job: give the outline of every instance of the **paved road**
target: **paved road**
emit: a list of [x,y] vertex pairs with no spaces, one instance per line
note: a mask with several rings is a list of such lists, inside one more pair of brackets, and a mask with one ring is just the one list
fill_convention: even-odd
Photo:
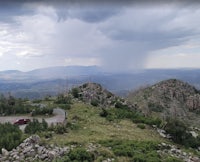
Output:
[[[46,117],[44,118],[45,120],[48,124],[49,125],[51,125],[53,122],[53,124],[62,123],[65,121],[65,112],[64,110],[59,108],[55,108],[53,111],[54,116],[52,117]],[[42,121],[42,118],[28,116],[24,116],[24,115],[22,116],[8,116],[0,117],[0,123],[4,123],[8,122],[13,123],[18,119],[24,118],[26,119],[30,119],[32,120],[34,118],[39,119],[37,120]],[[26,125],[22,125],[21,124],[20,129],[24,130],[24,129]]]

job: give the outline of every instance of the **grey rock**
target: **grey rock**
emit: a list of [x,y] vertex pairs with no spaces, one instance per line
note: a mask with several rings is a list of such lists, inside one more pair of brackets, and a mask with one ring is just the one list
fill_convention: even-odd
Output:
[[48,154],[48,158],[52,160],[56,157],[56,152],[54,151],[49,151]]
[[4,156],[8,156],[9,154],[9,152],[4,148],[2,148],[2,155]]

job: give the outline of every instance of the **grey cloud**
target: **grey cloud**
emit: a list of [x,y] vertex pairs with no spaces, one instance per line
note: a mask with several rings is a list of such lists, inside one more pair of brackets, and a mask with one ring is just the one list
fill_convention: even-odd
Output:
[[190,38],[187,36],[193,36],[197,34],[195,31],[189,30],[184,30],[166,31],[146,31],[148,32],[142,31],[137,31],[137,32],[130,30],[120,30],[112,32],[111,32],[107,34],[107,36],[114,40],[121,41],[130,41],[136,42],[147,43],[147,42],[153,47],[152,45],[154,45],[154,48],[163,48],[165,47],[178,45],[188,40]]
[[10,2],[5,2],[5,3],[1,1],[0,4],[0,22],[11,23],[15,23],[15,20],[13,18],[16,16],[27,15],[31,15],[36,12],[32,9],[28,8],[24,6],[24,3],[11,2],[9,3]]
[[97,7],[93,6],[95,7],[88,7],[64,8],[61,7],[57,8],[57,13],[59,22],[61,20],[67,20],[69,18],[74,18],[79,19],[86,22],[93,23],[100,22],[105,20],[119,13],[119,10],[115,9],[115,7],[109,8],[111,7]]

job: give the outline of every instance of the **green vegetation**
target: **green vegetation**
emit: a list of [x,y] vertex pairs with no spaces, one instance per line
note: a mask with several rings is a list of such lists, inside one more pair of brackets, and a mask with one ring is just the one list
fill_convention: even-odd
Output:
[[94,159],[93,155],[87,151],[86,150],[85,148],[76,148],[72,150],[71,150],[68,155],[69,159],[69,162],[73,162],[77,161],[82,162],[92,162]]
[[33,134],[38,133],[44,131],[46,131],[48,129],[48,125],[46,121],[43,119],[41,123],[36,119],[33,119],[33,121],[29,122],[27,126],[25,128],[25,133],[29,134]]
[[63,134],[67,132],[67,126],[63,124],[58,124],[54,125],[53,123],[50,127],[48,127],[48,123],[43,119],[42,118],[42,122],[40,122],[36,119],[33,119],[33,121],[29,122],[27,126],[25,128],[25,133],[29,134],[33,134],[37,133],[46,132],[42,134],[45,136],[50,136],[48,135],[52,136],[47,132],[51,131],[55,132],[57,134]]
[[79,89],[77,88],[72,88],[72,94],[74,98],[78,98],[79,96]]
[[50,107],[41,107],[43,108],[38,107],[34,107],[34,109],[32,106],[32,113],[31,111],[32,116],[41,115],[47,115],[45,114],[52,115],[53,113],[53,108],[52,107],[48,108]]
[[146,141],[137,141],[119,140],[108,140],[106,141],[100,141],[100,145],[101,144],[106,147],[110,147],[115,155],[117,156],[121,156],[128,157],[133,160],[131,161],[138,162],[159,162],[161,161],[160,158],[159,154],[155,151],[158,150],[158,143],[154,142]]
[[91,101],[91,105],[96,106],[96,108],[99,104],[99,101],[96,99],[92,99]]
[[74,103],[71,108],[68,112],[68,120],[67,118],[68,123],[66,127],[68,132],[67,135],[63,134],[60,134],[54,135],[50,142],[59,145],[67,144],[72,143],[86,144],[89,142],[88,141],[96,143],[100,140],[118,139],[137,140],[142,141],[140,140],[147,141],[164,141],[159,136],[153,129],[146,125],[146,129],[141,129],[136,126],[138,125],[134,123],[130,120],[125,118],[125,119],[118,120],[111,122],[109,121],[105,118],[100,116],[101,109],[86,104],[80,103]]
[[183,161],[175,157],[169,157],[165,159],[164,162],[183,162]]
[[162,121],[158,118],[148,117],[146,117],[142,114],[136,111],[130,109],[125,105],[124,105],[121,107],[119,107],[119,103],[117,107],[118,108],[102,109],[102,112],[100,112],[100,116],[104,117],[109,121],[119,120],[124,119],[129,119],[135,123],[142,123],[150,125],[155,125],[159,126],[160,125]]
[[70,95],[59,94],[56,98],[54,102],[56,104],[71,104],[72,103],[72,99]]
[[164,108],[159,104],[154,103],[150,102],[149,104],[148,102],[148,108],[151,110],[149,111],[159,112],[163,112]]
[[44,114],[52,115],[53,111],[53,109],[52,107],[48,107],[40,104],[41,100],[33,101],[34,104],[32,104],[26,100],[19,99],[12,97],[14,96],[9,95],[9,97],[4,97],[6,96],[2,95],[0,97],[0,115],[4,115],[21,114],[25,114],[30,113],[33,115],[31,116],[42,115],[46,115]]
[[0,151],[3,147],[4,148],[8,150],[12,150],[15,147],[19,145],[22,141],[22,132],[19,128],[18,126],[10,124],[11,123],[7,123],[3,124],[0,124],[0,135],[1,133],[0,140]]
[[[53,124],[49,126],[45,120],[40,121],[34,118],[25,128],[25,134],[38,134],[43,138],[42,140],[45,144],[59,146],[71,146],[70,152],[61,158],[54,159],[54,162],[93,162],[91,161],[98,162],[110,159],[117,162],[180,162],[181,160],[173,157],[161,151],[162,150],[160,143],[163,142],[168,143],[168,140],[160,137],[158,133],[152,128],[152,125],[163,126],[167,133],[172,134],[172,140],[176,143],[181,144],[187,147],[197,148],[200,144],[200,137],[195,138],[190,134],[187,126],[183,123],[177,120],[168,119],[166,123],[157,118],[151,116],[147,116],[135,109],[130,109],[131,105],[127,105],[124,100],[116,97],[109,101],[113,104],[107,104],[103,109],[99,105],[105,105],[102,103],[107,103],[106,99],[101,100],[100,94],[95,98],[88,97],[88,101],[85,102],[85,98],[80,96],[80,89],[76,88],[73,88],[70,94],[60,94],[56,97],[52,98],[49,97],[44,100],[40,100],[34,103],[29,101],[19,100],[12,97],[6,98],[6,99],[2,97],[0,104],[11,108],[7,113],[18,113],[16,107],[20,105],[27,107],[27,112],[32,112],[32,115],[45,114],[52,114],[53,110],[53,107],[60,107],[67,110],[67,124]],[[8,125],[9,131],[8,135],[2,135],[6,139],[0,138],[0,146],[9,150],[19,144],[23,135],[19,128],[10,124]],[[163,107],[155,103],[148,104],[150,110],[157,113],[162,111]],[[0,124],[0,131],[4,131],[4,128]],[[4,109],[0,110],[4,114]],[[110,94],[109,99],[112,94]]]
[[143,124],[138,124],[137,127],[141,129],[145,129],[145,125]]
[[30,113],[31,111],[31,110],[28,105],[24,104],[25,101],[21,99],[17,99],[10,95],[8,96],[10,97],[5,97],[5,96],[1,94],[0,97],[0,114],[3,115],[18,114],[26,113]]
[[171,119],[171,118],[167,120],[167,123],[164,129],[165,129],[167,133],[168,133],[172,136],[172,140],[176,143],[181,144],[187,147],[190,147],[195,148],[199,147],[200,143],[200,137],[198,136],[197,138],[193,137],[191,133],[189,131],[188,127],[181,121],[177,119]]
[[67,132],[68,130],[67,128],[68,124],[67,126],[64,124],[59,124],[53,125],[55,124],[51,124],[51,125],[48,129],[49,131],[53,131],[57,134],[63,134]]

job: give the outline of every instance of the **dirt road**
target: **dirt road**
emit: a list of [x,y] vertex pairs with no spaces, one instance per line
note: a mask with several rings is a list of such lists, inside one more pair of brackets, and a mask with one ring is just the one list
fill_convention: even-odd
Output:
[[[52,117],[44,117],[45,121],[49,124],[47,125],[51,125],[53,122],[53,124],[62,123],[65,121],[65,113],[66,113],[63,109],[57,108],[56,107],[53,111],[54,116]],[[30,119],[32,120],[34,118],[39,119],[37,120],[42,121],[42,118],[38,117],[34,117],[28,116],[22,115],[24,116],[6,116],[0,117],[0,123],[4,123],[8,122],[13,123],[18,119],[24,118],[25,119]],[[24,130],[24,129],[26,125],[22,125],[21,124],[20,129]]]

